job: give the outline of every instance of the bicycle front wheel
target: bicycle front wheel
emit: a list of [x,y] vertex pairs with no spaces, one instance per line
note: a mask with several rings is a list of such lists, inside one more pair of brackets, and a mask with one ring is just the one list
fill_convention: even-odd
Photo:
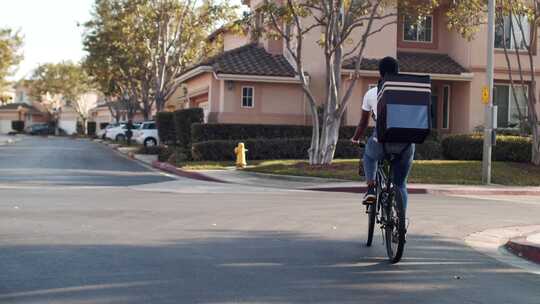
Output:
[[375,224],[376,220],[377,206],[377,202],[370,204],[367,206],[368,222],[368,236],[366,245],[369,247],[372,243],[373,239]]
[[405,235],[406,231],[405,224],[405,212],[403,206],[403,199],[399,189],[393,189],[393,199],[385,206],[386,210],[385,215],[385,240],[388,258],[392,264],[399,262],[401,259],[403,254],[405,243]]

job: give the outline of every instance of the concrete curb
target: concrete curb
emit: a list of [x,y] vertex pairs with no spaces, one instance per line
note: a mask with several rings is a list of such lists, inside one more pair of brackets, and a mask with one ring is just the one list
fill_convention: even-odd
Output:
[[502,262],[522,269],[535,274],[540,275],[540,265],[525,259],[519,257],[505,246],[510,240],[526,238],[529,235],[536,233],[540,230],[540,225],[534,225],[530,226],[520,226],[497,228],[485,230],[471,234],[465,238],[465,243],[477,251],[481,253],[496,259]]
[[[325,187],[309,188],[305,188],[301,190],[313,191],[330,192],[353,193],[364,193],[368,190],[366,186],[359,186],[357,187]],[[408,191],[409,194],[430,194],[429,190],[428,189],[420,188],[409,188]]]
[[[445,185],[421,185],[409,184],[408,191],[411,194],[449,195],[507,195],[530,196],[540,196],[540,188],[536,187],[532,188],[506,188],[502,187],[498,188],[486,188],[481,186],[471,187]],[[153,162],[153,167],[184,177],[207,181],[213,181],[223,183],[236,183],[227,180],[213,177],[200,172],[181,170],[169,164],[170,168],[165,169],[161,169],[164,163],[154,166]],[[326,192],[355,193],[353,194],[363,193],[367,190],[367,186],[357,186],[343,185],[345,186],[334,185],[326,187],[318,185],[311,187],[295,188],[295,190],[317,191]]]
[[530,242],[525,238],[515,238],[517,239],[512,239],[507,242],[504,247],[509,251],[517,255],[518,256],[528,260],[535,263],[540,264],[540,245]]
[[[410,194],[420,194],[443,195],[498,195],[533,196],[540,196],[540,190],[536,189],[498,189],[466,188],[461,188],[458,186],[452,189],[417,188],[413,185],[407,189]],[[306,188],[302,190],[333,192],[358,193],[364,193],[368,188],[364,186],[359,186],[357,187],[328,187]]]
[[230,182],[211,177],[197,172],[189,171],[182,170],[168,163],[157,161],[152,162],[152,167],[175,175],[187,178],[204,181],[211,182],[224,183],[228,183]]

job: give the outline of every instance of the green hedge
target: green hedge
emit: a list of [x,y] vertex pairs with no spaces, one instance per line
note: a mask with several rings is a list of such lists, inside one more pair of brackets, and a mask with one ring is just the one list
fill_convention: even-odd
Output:
[[[453,135],[445,138],[442,143],[443,154],[445,158],[453,160],[481,160],[483,151],[483,136],[479,135]],[[531,162],[532,144],[531,139],[527,137],[513,136],[501,136],[497,136],[497,141],[496,146],[493,147],[492,159],[496,161]]]
[[[204,124],[196,123],[192,125],[192,142],[201,142],[213,140],[239,140],[263,138],[269,139],[280,138],[310,138],[312,133],[312,126],[290,125],[279,125],[257,124],[218,124],[220,123]],[[353,135],[356,127],[345,126],[340,128],[340,139],[350,139]],[[371,127],[367,134],[371,134]]]
[[[211,124],[206,124],[196,123],[192,125],[192,143],[216,140],[241,140],[263,138],[269,139],[280,138],[310,138],[312,133],[312,126],[284,125],[248,124],[221,124],[217,123]],[[354,126],[344,126],[340,128],[339,139],[349,139],[353,137],[356,127]],[[439,135],[436,130],[432,130],[428,140],[439,141]],[[366,136],[371,136],[374,128],[370,127],[366,130]]]
[[422,144],[418,144],[414,147],[416,147],[415,155],[414,159],[419,160],[429,160],[442,159],[443,157],[442,149],[441,144],[439,141],[431,140],[427,140]]
[[199,108],[192,108],[190,109],[185,109],[174,112],[174,120],[176,136],[177,142],[179,146],[184,147],[189,147],[191,143],[191,129],[193,123],[202,123],[204,120],[204,114],[203,109]]
[[96,134],[96,129],[97,125],[96,122],[89,121],[88,123],[87,121],[87,134],[90,136],[95,136]]
[[[311,142],[309,138],[293,138],[291,139],[252,139],[242,140],[248,150],[247,154],[247,158],[253,160],[282,159],[308,159],[308,150]],[[234,149],[240,141],[237,140],[213,140],[192,144],[192,159],[198,161],[214,161],[235,160]],[[441,148],[439,143],[434,141],[427,141],[421,145],[417,145],[415,159],[441,159]],[[353,144],[347,139],[340,139],[335,152],[335,158],[358,158],[361,152],[359,147]]]
[[177,137],[176,136],[174,120],[174,112],[160,112],[156,114],[156,123],[158,131],[158,135],[161,143],[168,145],[172,144],[172,145],[176,144]]
[[25,123],[25,122],[20,120],[16,120],[11,122],[11,128],[15,131],[20,132],[24,131]]
[[[247,158],[252,160],[269,159],[307,159],[310,142],[310,138],[293,138],[281,139],[248,139],[242,141],[248,150],[247,154]],[[235,160],[234,149],[240,141],[234,140],[214,140],[205,142],[193,143],[192,148],[192,155],[193,159],[198,161],[205,160],[211,161],[230,160]],[[340,140],[335,153],[336,157],[347,158],[359,157],[359,147],[355,146],[348,140]]]

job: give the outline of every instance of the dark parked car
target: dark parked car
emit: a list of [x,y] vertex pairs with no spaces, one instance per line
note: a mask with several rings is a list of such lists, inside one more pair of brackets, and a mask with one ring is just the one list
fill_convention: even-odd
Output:
[[27,129],[27,133],[31,135],[47,135],[51,134],[51,131],[48,124],[34,124]]

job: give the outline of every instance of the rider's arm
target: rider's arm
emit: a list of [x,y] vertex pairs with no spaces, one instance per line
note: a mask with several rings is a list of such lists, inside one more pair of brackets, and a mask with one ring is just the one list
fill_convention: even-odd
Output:
[[365,131],[369,124],[369,120],[370,118],[371,112],[363,110],[362,111],[361,118],[354,135],[352,139],[351,140],[355,142],[358,142],[363,135]]

